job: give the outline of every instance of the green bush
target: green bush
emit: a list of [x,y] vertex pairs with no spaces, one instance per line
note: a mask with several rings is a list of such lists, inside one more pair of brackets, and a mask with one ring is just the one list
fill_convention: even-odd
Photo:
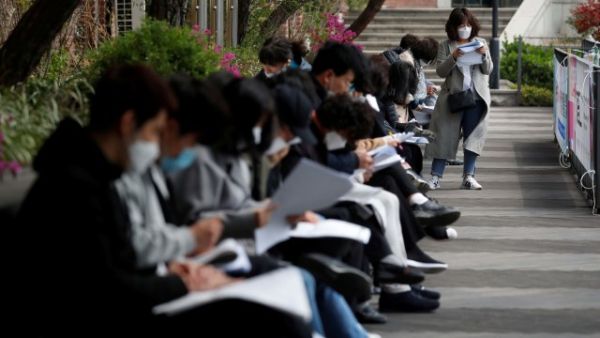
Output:
[[180,72],[185,72],[197,78],[202,78],[218,69],[221,55],[209,41],[209,37],[202,32],[195,32],[185,27],[170,27],[166,22],[151,20],[146,20],[140,29],[129,32],[115,39],[107,41],[90,55],[91,64],[88,70],[91,79],[95,79],[113,64],[142,63],[151,67],[160,74],[165,76]]
[[521,95],[522,105],[527,106],[553,106],[553,93],[552,89],[527,85],[523,85]]
[[355,11],[363,10],[366,6],[368,2],[368,0],[348,0],[347,3],[348,5],[350,10]]
[[80,78],[72,78],[61,82],[37,78],[31,78],[26,83],[0,91],[0,163],[3,167],[8,163],[16,163],[20,165],[28,165],[45,139],[54,129],[59,121],[66,116],[71,116],[82,122],[86,121],[87,113],[88,95],[92,89],[88,82]]
[[[535,86],[552,90],[553,82],[553,47],[536,46],[524,42],[522,50],[522,83],[525,85]],[[501,59],[501,76],[506,79],[515,82],[517,81],[518,65],[518,40],[512,42],[504,41],[503,53]]]

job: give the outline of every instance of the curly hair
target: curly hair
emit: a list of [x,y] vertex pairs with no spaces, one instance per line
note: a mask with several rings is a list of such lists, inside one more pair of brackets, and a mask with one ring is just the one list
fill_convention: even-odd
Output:
[[428,37],[418,41],[411,49],[413,56],[417,59],[423,60],[427,62],[432,61],[436,58],[439,44],[438,41],[432,38]]
[[458,31],[458,27],[466,21],[467,21],[472,28],[471,37],[470,35],[469,40],[478,35],[480,30],[480,25],[478,19],[468,9],[463,7],[464,8],[455,8],[451,13],[446,23],[445,28],[449,41],[459,41]]
[[347,95],[343,94],[330,97],[326,99],[316,112],[319,123],[325,128],[336,131],[346,136],[349,144],[353,144],[358,140],[368,137],[372,130],[374,122],[374,112],[367,102],[359,102]]

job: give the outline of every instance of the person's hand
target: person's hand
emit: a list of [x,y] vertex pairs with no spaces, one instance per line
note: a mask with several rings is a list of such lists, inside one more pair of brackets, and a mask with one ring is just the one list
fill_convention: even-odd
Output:
[[455,60],[459,59],[457,58],[461,56],[464,54],[463,51],[458,48],[457,48],[452,52],[452,56]]
[[189,262],[172,262],[169,266],[169,271],[181,278],[189,291],[199,291],[215,289],[238,281],[238,279],[235,279],[228,276],[221,271],[211,266],[204,266]]
[[391,137],[386,139],[386,143],[387,145],[395,148],[399,146],[400,144],[400,142],[396,139],[393,137]]
[[430,96],[434,95],[436,92],[435,87],[433,85],[429,85],[428,87],[427,85],[427,95]]
[[367,169],[363,174],[364,183],[367,183],[372,177],[374,173],[373,170],[369,169]]
[[196,253],[201,253],[213,248],[216,244],[220,238],[223,232],[223,224],[221,220],[217,218],[210,218],[197,221],[191,226],[191,230],[196,240],[197,244],[197,248]]
[[479,48],[476,50],[479,54],[485,55],[487,51],[487,47],[485,46],[483,46]]
[[367,169],[371,167],[373,164],[373,159],[366,151],[362,150],[356,150],[355,153],[357,155],[359,162],[359,168],[363,169]]
[[292,225],[294,225],[300,222],[311,223],[315,224],[319,222],[319,216],[313,212],[309,211],[307,211],[303,213],[298,215],[292,215],[287,217],[287,221]]
[[286,146],[274,154],[266,156],[270,165],[273,166],[277,165],[280,161],[288,155],[290,148],[289,146]]
[[269,200],[268,200],[266,204],[257,209],[256,210],[257,225],[259,229],[260,228],[264,226],[269,222],[272,215],[276,208],[276,205]]

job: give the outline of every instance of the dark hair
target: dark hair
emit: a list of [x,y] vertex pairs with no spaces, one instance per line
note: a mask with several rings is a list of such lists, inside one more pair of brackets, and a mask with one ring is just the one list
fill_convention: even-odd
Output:
[[273,37],[268,39],[264,42],[262,47],[259,52],[259,59],[260,63],[267,65],[275,65],[281,63],[287,63],[292,57],[292,45],[286,38],[280,37]]
[[284,73],[279,74],[276,78],[276,84],[285,84],[300,90],[308,97],[312,104],[314,109],[320,105],[321,100],[318,95],[315,85],[309,72],[303,71],[297,68],[293,70],[289,70]]
[[360,66],[358,56],[360,52],[353,46],[330,41],[325,43],[318,52],[314,60],[312,67],[312,73],[316,75],[321,74],[330,69],[332,70],[337,77],[345,74],[350,70],[357,72]]
[[90,119],[89,128],[93,131],[107,131],[116,126],[125,112],[133,110],[137,127],[141,127],[144,123],[153,118],[162,110],[170,111],[177,107],[177,102],[172,91],[163,79],[148,67],[140,65],[123,65],[109,68],[94,85],[94,93],[90,98]]
[[296,40],[291,43],[292,58],[295,63],[299,65],[302,63],[302,59],[307,55],[309,51],[304,41],[300,40]]
[[352,144],[358,140],[369,136],[374,124],[374,112],[367,103],[360,102],[356,101],[347,95],[336,95],[326,99],[316,112],[320,124],[325,128],[343,133],[348,138],[348,142]]
[[169,116],[178,122],[180,135],[191,133],[198,133],[198,142],[207,145],[214,145],[222,140],[223,135],[227,134],[227,129],[231,123],[229,110],[227,104],[218,88],[209,82],[198,80],[186,74],[179,74],[170,78],[169,83],[175,94],[179,102],[179,108],[170,112]]
[[[406,96],[410,93],[414,95],[416,92],[418,84],[418,77],[414,65],[408,61],[404,61],[397,55],[393,55],[394,51],[393,50],[389,50],[381,54],[376,55],[372,57],[372,62],[377,64],[377,69],[381,76],[385,76],[387,81],[387,86],[383,93],[379,92],[378,98],[388,98],[397,104],[404,105]],[[396,60],[391,64],[390,59]],[[387,73],[384,72],[387,68]]]
[[418,59],[426,61],[433,61],[437,57],[437,53],[439,44],[438,41],[432,38],[424,38],[416,43],[411,49],[411,51],[415,59]]
[[479,22],[475,16],[468,9],[463,7],[464,8],[456,8],[451,12],[445,27],[446,32],[449,40],[454,41],[459,41],[458,31],[458,27],[466,21],[467,21],[472,28],[472,31],[469,40],[478,35],[480,30],[480,26]]
[[[264,120],[266,128],[263,126],[263,134],[270,132],[269,127],[272,122],[275,110],[275,103],[272,95],[268,88],[261,81],[254,79],[235,79],[223,88],[224,97],[229,104],[232,120],[232,133],[228,137],[226,148],[224,150],[235,153],[242,151],[251,150],[255,149],[254,139],[252,130],[260,120]],[[238,149],[240,142],[246,143],[247,149]],[[270,139],[266,139],[263,137],[263,141],[270,143]]]
[[371,82],[371,75],[370,73],[371,69],[370,60],[360,52],[357,56],[359,62],[358,65],[359,66],[355,72],[355,77],[353,83],[356,91],[366,94],[373,94],[375,91]]
[[399,47],[405,50],[410,49],[412,48],[419,39],[418,37],[412,34],[407,34],[403,36],[400,42]]
[[370,80],[372,87],[373,91],[373,95],[380,99],[386,94],[389,83],[389,77],[390,65],[382,54],[378,54],[371,57],[370,68]]

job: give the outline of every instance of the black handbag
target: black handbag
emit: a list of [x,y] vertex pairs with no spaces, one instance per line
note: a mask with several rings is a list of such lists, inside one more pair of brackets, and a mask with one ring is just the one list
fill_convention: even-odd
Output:
[[476,106],[475,97],[474,93],[470,89],[463,91],[448,95],[448,102],[449,108],[451,113],[457,113]]

